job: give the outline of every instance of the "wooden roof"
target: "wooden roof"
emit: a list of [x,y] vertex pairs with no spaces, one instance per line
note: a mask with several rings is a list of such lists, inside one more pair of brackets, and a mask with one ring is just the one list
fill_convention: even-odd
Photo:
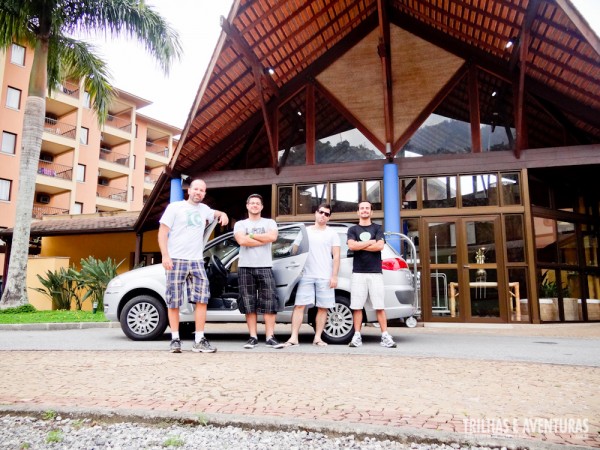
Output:
[[[278,108],[303,108],[306,94],[300,89],[308,83],[320,84],[318,76],[344,55],[375,32],[376,57],[382,90],[396,82],[380,61],[390,57],[386,44],[392,43],[391,71],[400,59],[392,49],[406,42],[409,35],[426,50],[430,47],[441,49],[448,58],[464,64],[462,70],[475,64],[479,69],[479,85],[491,91],[503,84],[525,85],[528,97],[526,112],[536,118],[549,117],[531,133],[532,138],[550,136],[557,120],[570,130],[571,145],[600,143],[600,40],[568,0],[314,0],[235,0],[228,18],[222,21],[222,33],[198,93],[177,149],[169,167],[169,173],[193,176],[208,171],[268,167],[278,172],[277,144],[291,145],[295,143],[290,130],[297,128],[291,119],[279,119],[266,128],[265,122],[273,121]],[[169,198],[169,182],[166,174],[159,180],[135,228],[154,228]],[[459,117],[468,113],[468,88],[457,79],[441,79],[440,83],[453,84],[452,93],[442,107],[444,115]],[[314,113],[325,137],[347,128],[348,118],[323,108]],[[374,129],[370,135],[382,152],[385,141],[392,137],[395,147],[403,144],[402,128],[380,140],[381,131]],[[492,107],[488,99],[481,98],[481,122],[491,121]],[[367,69],[357,63],[356,71]],[[385,102],[378,100],[382,111]],[[507,49],[509,40],[515,44]],[[319,89],[315,95],[324,95]]]

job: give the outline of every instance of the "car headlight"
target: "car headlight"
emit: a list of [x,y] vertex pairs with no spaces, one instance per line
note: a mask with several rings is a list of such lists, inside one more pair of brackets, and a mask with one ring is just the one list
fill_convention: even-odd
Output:
[[124,285],[121,277],[117,276],[109,282],[107,286],[107,290],[112,289],[119,288],[123,286]]

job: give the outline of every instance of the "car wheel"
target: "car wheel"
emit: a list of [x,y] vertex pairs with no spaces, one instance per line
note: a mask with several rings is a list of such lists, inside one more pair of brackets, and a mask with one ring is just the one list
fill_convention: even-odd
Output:
[[324,341],[330,344],[346,344],[350,342],[354,333],[353,316],[352,310],[350,308],[350,300],[344,296],[336,295],[334,307],[329,309],[328,312],[327,319],[322,337]]
[[416,327],[417,323],[417,319],[413,316],[411,316],[405,319],[405,323],[408,328],[412,328]]
[[126,336],[131,339],[136,341],[151,340],[158,338],[164,333],[168,323],[168,318],[166,309],[162,301],[148,295],[139,295],[128,301],[123,309],[120,318],[121,327]]

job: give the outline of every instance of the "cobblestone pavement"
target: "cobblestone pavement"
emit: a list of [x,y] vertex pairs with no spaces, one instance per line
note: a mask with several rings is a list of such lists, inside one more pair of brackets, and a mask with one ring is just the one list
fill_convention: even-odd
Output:
[[[600,447],[600,398],[597,387],[600,380],[600,368],[591,367],[498,361],[419,357],[393,358],[377,355],[310,354],[284,350],[270,353],[234,352],[171,354],[165,351],[0,351],[1,390],[0,410],[61,410],[76,407],[103,413],[135,412],[150,416],[193,415],[214,422],[228,423],[226,418],[259,420],[274,426],[279,422],[306,427],[328,424],[360,427],[370,426],[377,430],[422,432],[433,439],[499,439],[503,442],[523,441],[539,448],[552,445]],[[583,327],[566,335],[597,338],[600,326]],[[443,333],[439,328],[426,332]]]

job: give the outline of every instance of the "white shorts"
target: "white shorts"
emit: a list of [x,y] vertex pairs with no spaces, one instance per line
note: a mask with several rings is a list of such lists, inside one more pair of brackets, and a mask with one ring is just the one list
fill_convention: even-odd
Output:
[[331,308],[335,306],[335,290],[330,287],[330,279],[321,279],[306,277],[302,277],[299,282],[295,300],[295,305],[311,306],[311,307],[315,305],[315,297],[316,299],[316,306],[320,308]]
[[384,299],[385,293],[383,279],[383,275],[380,273],[353,273],[351,280],[351,301],[350,308],[353,310],[362,310],[365,305],[368,297],[374,310],[379,310],[385,309],[385,303]]

